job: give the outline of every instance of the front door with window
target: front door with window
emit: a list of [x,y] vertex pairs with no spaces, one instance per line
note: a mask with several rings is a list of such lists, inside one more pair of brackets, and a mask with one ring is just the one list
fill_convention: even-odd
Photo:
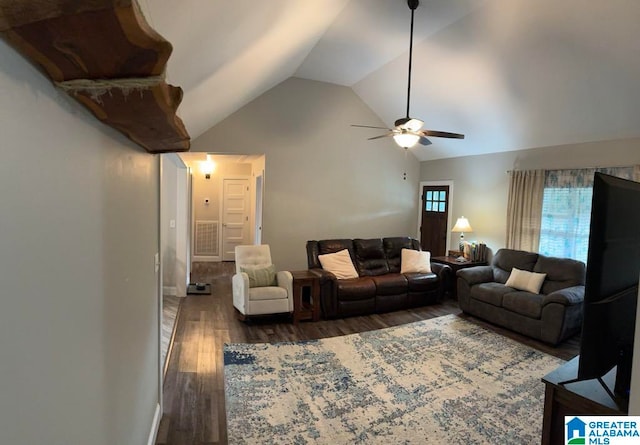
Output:
[[423,250],[431,252],[432,256],[439,256],[446,255],[448,212],[449,186],[423,186],[421,203],[422,207],[421,228],[421,246]]

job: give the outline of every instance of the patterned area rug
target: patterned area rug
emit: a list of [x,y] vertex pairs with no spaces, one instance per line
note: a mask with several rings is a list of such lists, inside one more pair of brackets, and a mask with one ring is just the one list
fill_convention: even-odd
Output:
[[225,388],[229,444],[540,444],[543,412],[544,386],[540,378],[565,362],[466,321],[454,315],[442,317],[386,329],[307,342],[271,344],[225,344],[224,358]]

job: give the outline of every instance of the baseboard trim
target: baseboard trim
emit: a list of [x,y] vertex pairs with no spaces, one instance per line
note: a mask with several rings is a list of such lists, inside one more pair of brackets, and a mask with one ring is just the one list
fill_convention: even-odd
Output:
[[175,286],[163,286],[163,295],[172,296],[177,296],[177,287]]
[[152,424],[148,439],[147,445],[154,445],[156,441],[158,431],[161,418],[160,404],[158,403],[156,407]]

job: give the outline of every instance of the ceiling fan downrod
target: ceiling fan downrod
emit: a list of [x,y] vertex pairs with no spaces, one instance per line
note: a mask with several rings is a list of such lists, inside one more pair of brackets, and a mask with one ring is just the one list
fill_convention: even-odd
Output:
[[413,33],[414,25],[414,14],[415,10],[419,5],[419,0],[407,0],[407,3],[411,11],[410,39],[409,54],[408,79],[407,96],[406,118],[409,119],[410,115],[410,100],[411,84],[412,62]]

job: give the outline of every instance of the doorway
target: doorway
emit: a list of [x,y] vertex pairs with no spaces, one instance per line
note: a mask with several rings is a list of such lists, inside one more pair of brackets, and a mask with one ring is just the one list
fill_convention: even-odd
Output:
[[453,183],[444,182],[421,182],[420,187],[419,237],[422,249],[431,252],[432,256],[442,256],[446,255],[449,248],[449,237],[451,194],[452,195]]

